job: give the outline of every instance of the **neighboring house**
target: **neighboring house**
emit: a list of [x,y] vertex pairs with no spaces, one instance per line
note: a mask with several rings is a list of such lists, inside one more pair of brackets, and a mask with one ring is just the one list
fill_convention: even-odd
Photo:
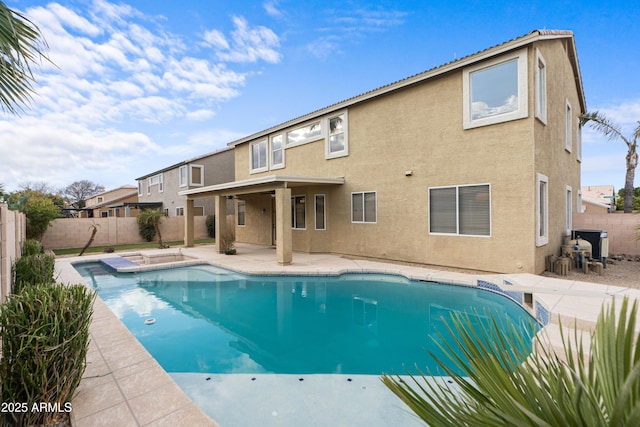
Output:
[[[202,155],[173,165],[138,178],[137,196],[140,202],[153,203],[162,208],[171,217],[184,215],[184,202],[187,198],[178,194],[180,191],[208,186],[234,180],[234,149],[230,147]],[[200,199],[195,203],[194,212],[196,216],[210,215],[214,213],[214,202],[212,198]]]
[[616,207],[616,197],[614,185],[605,185],[603,186],[586,186],[581,188],[583,206],[582,204],[582,213],[594,214],[603,213],[610,213],[615,211]]
[[[187,224],[191,219],[190,205],[204,197],[234,197],[237,207],[236,241],[276,246],[276,260],[282,264],[292,263],[292,251],[317,252],[499,272],[542,273],[547,255],[560,253],[562,241],[572,228],[572,214],[579,205],[581,151],[580,115],[587,112],[573,32],[538,30],[455,61],[337,103],[231,143],[235,150],[235,181],[179,192],[191,199],[187,203]],[[218,236],[225,232],[223,222],[216,222]],[[192,245],[193,239],[187,225],[185,242]]]
[[136,216],[138,198],[136,186],[131,185],[125,185],[115,189],[106,191],[93,196],[85,200],[85,206],[81,211],[80,217],[98,218],[99,217],[121,217]]

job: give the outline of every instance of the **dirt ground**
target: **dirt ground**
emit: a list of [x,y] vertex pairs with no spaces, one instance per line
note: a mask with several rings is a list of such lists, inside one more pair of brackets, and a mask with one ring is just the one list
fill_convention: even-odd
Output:
[[620,261],[608,260],[607,265],[602,276],[592,271],[586,274],[579,270],[574,268],[569,272],[568,276],[560,276],[552,272],[545,271],[543,275],[549,277],[555,277],[563,279],[604,284],[630,288],[640,289],[640,262],[625,260]]

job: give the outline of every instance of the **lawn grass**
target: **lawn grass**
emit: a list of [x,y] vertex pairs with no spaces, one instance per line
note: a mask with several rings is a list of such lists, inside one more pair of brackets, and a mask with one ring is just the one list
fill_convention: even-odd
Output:
[[[111,246],[97,246],[88,248],[84,253],[93,253],[104,252],[106,248],[111,248],[117,251],[143,249],[154,249],[158,248],[158,242],[149,242],[147,243],[131,244]],[[67,249],[54,249],[53,251],[56,256],[65,255],[75,255],[79,254],[82,248],[71,248]],[[209,238],[207,239],[203,239],[195,240],[195,244],[211,244],[215,242],[215,238]],[[164,243],[169,246],[180,246],[184,245],[184,240],[177,241],[165,242]]]

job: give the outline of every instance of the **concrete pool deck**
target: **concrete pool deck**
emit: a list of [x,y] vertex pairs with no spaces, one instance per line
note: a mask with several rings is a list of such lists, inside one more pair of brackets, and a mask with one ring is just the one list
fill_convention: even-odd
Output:
[[[91,339],[85,374],[72,402],[72,422],[77,427],[93,426],[219,426],[193,402],[142,346],[106,305],[97,297],[90,331]],[[556,319],[561,315],[564,326],[572,325],[575,318],[579,328],[589,328],[594,325],[603,304],[625,296],[640,300],[640,290],[539,276],[531,274],[492,274],[482,275],[443,271],[421,267],[347,258],[334,255],[295,253],[292,265],[282,267],[275,262],[275,249],[261,246],[237,244],[238,254],[232,257],[216,253],[213,246],[145,251],[145,253],[179,251],[183,254],[217,266],[253,274],[338,274],[348,272],[378,272],[400,274],[415,279],[468,285],[473,286],[478,279],[505,287],[510,291],[532,295],[534,304],[543,307],[551,322],[545,329],[553,347],[562,347]],[[62,283],[84,283],[83,279],[73,267],[73,263],[92,261],[115,254],[100,254],[91,256],[58,258],[56,262],[57,280]],[[155,264],[148,268],[166,268],[181,265],[177,263]]]

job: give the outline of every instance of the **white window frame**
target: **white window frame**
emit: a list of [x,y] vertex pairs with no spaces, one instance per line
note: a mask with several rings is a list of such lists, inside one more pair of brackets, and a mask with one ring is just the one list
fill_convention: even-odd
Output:
[[186,187],[188,184],[189,179],[188,178],[188,169],[186,165],[179,167],[179,187]]
[[[189,165],[189,185],[192,186],[196,187],[200,187],[204,186],[204,166],[202,165],[192,164],[194,165]],[[200,173],[201,181],[200,183],[195,183],[193,180],[193,170],[195,169],[200,169]]]
[[176,212],[176,216],[184,216],[184,207],[177,207],[175,208]]
[[565,150],[570,153],[572,152],[573,138],[573,124],[574,124],[572,107],[568,99],[566,99],[565,118]]
[[547,71],[546,62],[538,49],[536,49],[535,80],[535,117],[546,125],[547,123]]
[[[378,205],[377,200],[377,191],[364,191],[360,192],[351,192],[351,222],[357,224],[377,224],[377,209]],[[375,206],[374,213],[375,219],[372,221],[367,221],[365,213],[366,213],[366,201],[365,194],[374,194],[374,200]],[[363,216],[362,220],[354,220],[354,195],[362,195],[362,208]]]
[[[349,111],[345,110],[332,115],[331,115],[326,118],[326,126],[323,128],[326,129],[325,148],[325,159],[330,159],[348,156],[349,152],[348,123],[348,112]],[[331,134],[330,127],[330,123],[332,119],[340,117],[343,116],[343,123],[344,147],[342,150],[331,152],[330,140]]]
[[583,213],[582,204],[582,194],[580,188],[578,191],[577,189],[576,202],[576,209],[577,213]]
[[[263,139],[258,141],[257,141],[250,144],[249,161],[250,173],[258,173],[263,172],[268,170],[269,164],[269,160],[268,139]],[[260,166],[260,160],[258,163],[259,166],[257,168],[253,168],[253,160],[254,152],[253,147],[262,145],[264,144],[265,159],[264,160],[264,166]],[[258,153],[260,153],[260,148],[258,148]]]
[[[306,208],[306,195],[294,195],[291,197],[292,215],[292,224],[291,226],[292,230],[306,230],[307,219]],[[304,218],[304,227],[299,227],[297,223],[295,212],[296,212],[297,201],[299,198],[305,201],[301,204],[304,204],[304,210],[303,214]]]
[[578,117],[577,122],[576,144],[576,158],[578,162],[582,162],[582,123],[581,125],[580,120]]
[[[322,231],[327,229],[327,225],[326,220],[327,220],[326,211],[326,194],[314,194],[314,224],[315,230]],[[318,200],[319,196],[323,201],[322,210],[323,228],[318,228]]]
[[140,179],[138,182],[138,196],[142,196],[143,194],[143,185],[144,185],[142,181]]
[[[274,135],[270,137],[269,151],[270,161],[270,170],[280,169],[285,167],[285,134],[277,134],[279,135]],[[279,150],[282,154],[282,162],[278,163],[275,163],[274,158],[274,154],[277,150],[273,147],[274,141],[277,137],[281,139],[281,146]]]
[[158,190],[161,194],[163,191],[163,174],[159,174],[152,176],[147,179],[147,195],[151,194],[151,187],[155,185],[158,185]]
[[[548,176],[538,173],[536,175],[536,246],[542,246],[548,244],[549,240],[549,187],[548,183],[549,181]],[[544,183],[544,195],[541,191],[541,184]]]
[[[429,234],[434,235],[457,236],[471,237],[484,238],[488,238],[492,236],[492,191],[491,184],[487,183],[479,183],[477,184],[455,185],[432,187],[428,187],[428,198],[429,208],[428,212],[431,212],[431,190],[442,189],[448,189],[455,188],[456,192],[455,208],[456,210],[456,233],[436,232],[431,230],[432,225],[430,217],[428,221]],[[459,189],[467,187],[480,187],[484,186],[488,187],[489,203],[488,202],[489,229],[488,234],[464,234],[460,233],[460,198]]]
[[566,184],[565,210],[566,208],[565,214],[566,218],[565,225],[565,235],[568,236],[570,235],[572,228],[572,218],[573,210],[572,206],[573,202],[573,196],[572,187]]
[[[527,49],[525,48],[489,61],[484,62],[480,64],[468,67],[463,70],[463,128],[468,129],[510,121],[528,117],[528,94]],[[471,82],[471,74],[484,70],[512,61],[517,59],[518,99],[518,109],[515,111],[477,119],[472,119]]]

